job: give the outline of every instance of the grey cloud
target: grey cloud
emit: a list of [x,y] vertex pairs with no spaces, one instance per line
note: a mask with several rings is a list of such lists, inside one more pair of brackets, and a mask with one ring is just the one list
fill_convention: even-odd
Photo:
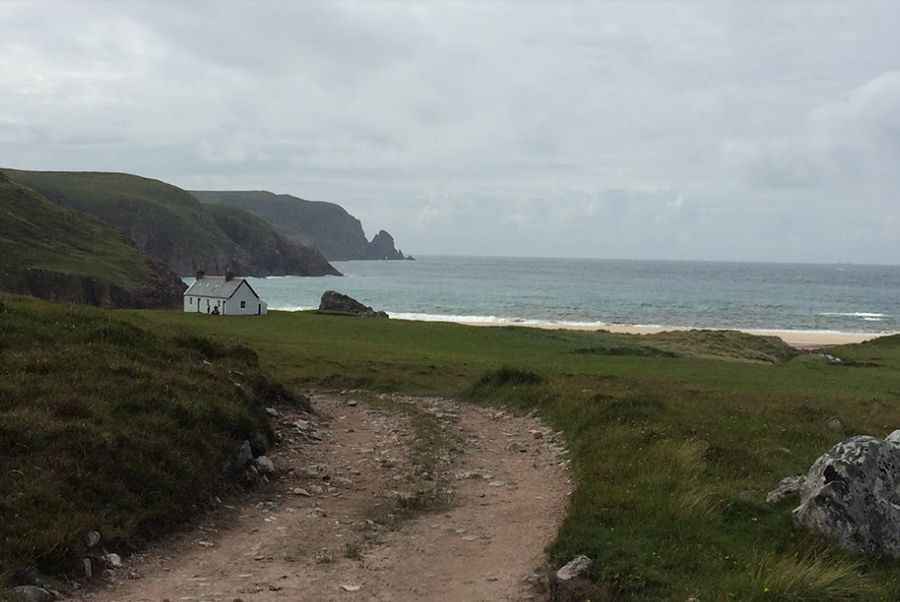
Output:
[[324,2],[320,3],[160,2],[0,3],[0,164],[26,168],[130,170],[188,187],[262,188],[340,202],[372,228],[388,227],[407,251],[722,259],[896,261],[900,178],[895,167],[900,156],[900,14],[893,1],[757,3],[721,2]]

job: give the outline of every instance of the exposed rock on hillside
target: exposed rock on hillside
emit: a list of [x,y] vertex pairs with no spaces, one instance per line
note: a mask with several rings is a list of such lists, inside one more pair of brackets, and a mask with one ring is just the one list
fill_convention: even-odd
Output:
[[150,266],[147,282],[141,287],[136,289],[127,289],[105,280],[90,276],[32,268],[10,273],[0,273],[0,289],[10,293],[26,295],[57,302],[78,303],[110,308],[174,308],[182,305],[182,296],[186,287],[182,280],[172,272],[154,262],[148,262]]
[[835,445],[812,465],[803,484],[801,505],[792,512],[796,523],[830,539],[851,552],[900,558],[900,436],[899,429],[883,440],[868,436],[856,436]]
[[346,314],[364,317],[381,318],[389,318],[388,314],[382,311],[375,311],[372,307],[364,305],[351,297],[335,291],[330,290],[325,292],[322,296],[319,308],[319,312]]
[[361,222],[336,203],[310,201],[286,194],[277,195],[267,191],[190,191],[193,195],[203,203],[223,205],[248,211],[268,221],[278,232],[292,240],[318,248],[330,260],[337,261],[367,259],[406,259],[402,252],[396,249],[393,237],[382,229],[370,242],[366,239]]

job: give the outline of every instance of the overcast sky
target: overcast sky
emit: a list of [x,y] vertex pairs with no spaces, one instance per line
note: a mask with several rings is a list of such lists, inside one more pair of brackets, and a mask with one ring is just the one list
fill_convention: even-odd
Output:
[[369,235],[386,227],[406,252],[506,255],[900,263],[900,11],[895,0],[604,2],[273,2],[0,1],[0,165],[33,169],[125,171],[162,179],[186,188],[262,189],[337,202],[362,219]]

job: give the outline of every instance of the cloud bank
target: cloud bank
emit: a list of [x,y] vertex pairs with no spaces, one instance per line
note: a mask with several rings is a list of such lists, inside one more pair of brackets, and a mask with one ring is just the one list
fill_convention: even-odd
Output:
[[900,15],[892,0],[861,3],[831,2],[750,3],[726,2],[329,2],[325,3],[159,2],[0,3],[0,165],[25,168],[129,171],[166,180],[188,188],[261,188],[342,203],[372,230],[385,226],[408,252],[604,257],[897,263],[900,256]]

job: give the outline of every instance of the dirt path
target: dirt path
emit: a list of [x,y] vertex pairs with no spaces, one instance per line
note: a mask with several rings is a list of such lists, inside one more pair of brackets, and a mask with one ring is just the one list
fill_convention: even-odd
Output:
[[97,601],[158,601],[379,600],[399,602],[417,600],[479,601],[542,599],[542,595],[526,578],[543,563],[545,546],[550,543],[563,515],[570,486],[557,436],[534,420],[442,399],[381,396],[367,400],[363,397],[320,396],[314,399],[319,418],[286,411],[275,420],[282,441],[272,455],[280,477],[234,505],[225,504],[196,528],[129,560],[124,567],[115,570],[107,587],[81,597]]

